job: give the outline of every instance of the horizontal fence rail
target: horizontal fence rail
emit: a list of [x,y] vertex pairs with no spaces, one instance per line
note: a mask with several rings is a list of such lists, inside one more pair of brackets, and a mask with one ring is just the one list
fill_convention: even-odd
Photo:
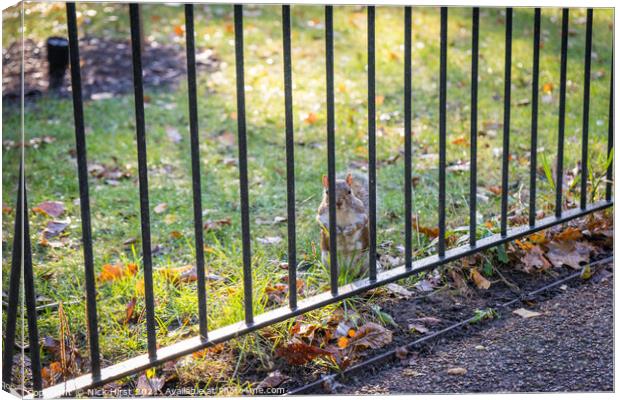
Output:
[[[194,9],[192,4],[184,5],[191,167],[196,258],[199,335],[164,347],[157,346],[148,192],[147,136],[144,111],[141,44],[140,9],[137,4],[129,4],[148,353],[102,368],[100,351],[88,175],[75,3],[67,3],[74,124],[79,182],[88,338],[90,351],[90,372],[42,390],[23,159],[20,166],[10,281],[19,282],[23,270],[34,393],[29,396],[56,397],[78,393],[304,313],[600,210],[613,206],[611,164],[606,172],[605,200],[588,203],[586,179],[589,134],[590,70],[592,56],[593,9],[588,9],[584,55],[584,104],[583,105],[581,169],[582,178],[579,208],[562,209],[562,185],[558,183],[555,195],[555,215],[536,220],[537,151],[541,8],[534,9],[533,27],[532,102],[528,225],[513,228],[508,227],[510,132],[513,9],[505,9],[503,144],[500,233],[483,238],[476,238],[476,206],[477,206],[478,65],[480,8],[472,8],[471,30],[470,177],[469,243],[455,248],[446,249],[446,129],[448,68],[448,7],[440,7],[438,139],[439,138],[438,184],[438,228],[437,254],[416,260],[412,259],[412,7],[404,7],[404,185],[405,263],[385,271],[378,271],[376,265],[377,238],[376,215],[375,7],[367,7],[368,160],[369,159],[369,276],[343,286],[339,286],[336,233],[336,144],[335,101],[334,101],[334,6],[325,6],[327,172],[328,169],[329,228],[329,291],[298,301],[297,279],[291,6],[282,6],[284,135],[286,151],[289,304],[254,316],[245,99],[243,5],[234,5],[234,45],[239,169],[240,214],[241,213],[242,263],[245,320],[210,331],[207,325],[208,312],[202,219]],[[557,182],[562,182],[568,53],[568,9],[562,9]],[[2,384],[11,384],[20,284],[10,286]],[[608,157],[613,150],[613,59],[610,79]]]

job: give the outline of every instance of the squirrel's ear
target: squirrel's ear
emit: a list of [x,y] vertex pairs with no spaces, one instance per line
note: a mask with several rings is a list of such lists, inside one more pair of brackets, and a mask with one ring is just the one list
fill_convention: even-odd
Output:
[[323,187],[327,189],[329,186],[329,184],[328,177],[325,175],[322,176],[322,181]]
[[350,186],[352,186],[353,182],[353,178],[351,173],[348,173],[346,177],[346,183]]

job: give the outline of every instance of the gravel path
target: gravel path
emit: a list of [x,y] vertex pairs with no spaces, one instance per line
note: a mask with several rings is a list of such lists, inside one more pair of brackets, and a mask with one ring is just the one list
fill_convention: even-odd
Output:
[[505,310],[501,318],[475,333],[437,344],[425,354],[416,354],[399,364],[393,363],[376,372],[370,371],[360,376],[351,378],[338,392],[355,394],[404,393],[506,392],[613,391],[613,277],[593,279],[597,281],[566,288],[563,292],[542,302],[523,306],[531,311],[540,312],[539,317],[523,318]]

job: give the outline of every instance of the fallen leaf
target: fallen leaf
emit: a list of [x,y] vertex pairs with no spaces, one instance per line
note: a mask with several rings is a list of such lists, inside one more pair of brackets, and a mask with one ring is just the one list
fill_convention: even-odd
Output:
[[533,311],[528,310],[523,308],[519,308],[519,309],[513,311],[513,313],[520,316],[525,319],[539,316],[542,314],[541,313]]
[[304,121],[307,123],[312,125],[318,121],[318,116],[314,113],[310,112],[305,118]]
[[423,292],[429,292],[434,290],[434,287],[428,280],[424,279],[419,281],[413,286],[417,289]]
[[480,274],[476,268],[472,268],[470,273],[470,277],[474,282],[478,289],[486,290],[490,288],[491,284],[487,279]]
[[137,265],[133,263],[123,264],[118,263],[116,264],[106,264],[102,266],[102,270],[98,277],[99,282],[103,282],[112,281],[119,279],[125,276],[131,276],[137,274]]
[[2,206],[2,212],[6,214],[10,214],[13,210],[12,208],[3,203]]
[[329,356],[333,353],[324,349],[306,344],[302,342],[293,342],[279,347],[276,351],[277,356],[285,359],[285,361],[291,365],[304,365],[318,357],[325,356]]
[[234,146],[236,143],[236,137],[233,133],[228,131],[225,131],[215,138],[222,144],[225,146],[230,147]]
[[183,26],[181,25],[175,25],[174,28],[174,33],[178,36],[183,36],[185,31]]
[[401,346],[396,348],[395,353],[396,357],[401,360],[405,360],[408,358],[409,354],[409,353],[406,347],[405,346]]
[[289,377],[281,373],[281,372],[277,370],[272,372],[262,381],[258,384],[257,388],[259,389],[274,388],[279,386],[286,381],[290,379]]
[[492,185],[486,188],[495,195],[499,196],[500,195],[502,194],[502,189],[500,186]]
[[534,246],[526,252],[521,258],[521,262],[523,263],[523,270],[528,273],[541,270],[545,270],[551,267],[551,263],[547,259],[544,254],[544,252],[540,246]]
[[143,296],[145,292],[145,286],[144,279],[141,279],[137,281],[135,286],[136,292],[138,295]]
[[377,95],[376,97],[375,95],[375,102],[377,106],[379,106],[383,104],[385,99],[385,97],[381,95]]
[[402,374],[403,376],[414,377],[420,376],[424,375],[424,373],[417,371],[411,368],[405,368],[404,370],[403,368]]
[[67,226],[69,225],[69,221],[49,221],[46,227],[42,233],[43,237],[47,239],[57,236],[64,231]]
[[593,246],[586,242],[580,242],[569,240],[560,242],[552,241],[546,245],[548,249],[546,256],[553,265],[558,268],[565,265],[577,270],[581,268],[581,264],[590,261],[590,254],[594,248]]
[[174,283],[184,283],[193,282],[197,280],[197,270],[193,265],[189,264],[184,266],[180,267],[160,269],[159,272],[168,280]]
[[126,313],[125,317],[122,324],[127,325],[133,318],[133,316],[137,299],[138,298],[134,297],[127,303],[126,308]]
[[268,245],[271,245],[280,243],[282,240],[282,238],[278,236],[267,236],[269,237],[261,238],[257,238],[257,241],[260,243]]
[[225,219],[214,220],[216,221],[209,220],[204,223],[203,227],[206,231],[219,229],[222,227],[226,226],[230,226],[232,223],[231,218],[223,218]]
[[439,228],[437,227],[431,227],[433,228],[426,227],[419,225],[417,217],[413,216],[415,217],[412,217],[412,225],[416,231],[425,235],[429,237],[430,238],[434,238],[438,236],[439,234]]
[[133,237],[126,239],[123,243],[123,245],[127,245],[134,244],[137,242],[137,238]]
[[385,286],[386,289],[393,293],[403,297],[407,299],[408,298],[412,297],[413,293],[405,288],[395,283],[390,283]]
[[182,137],[177,129],[173,127],[166,127],[166,134],[169,140],[174,143],[180,143],[182,139]]
[[154,212],[157,214],[161,214],[161,213],[165,212],[168,206],[167,203],[160,203],[154,208]]
[[339,348],[342,349],[346,348],[347,347],[349,343],[349,339],[348,338],[343,336],[344,337],[340,337],[337,342]]
[[580,276],[583,280],[587,280],[591,278],[592,277],[592,273],[591,268],[589,264],[586,264],[582,269]]
[[356,348],[365,348],[378,349],[392,342],[392,331],[391,331],[376,323],[369,322],[359,327],[359,328],[355,337],[350,341],[350,345]]
[[64,212],[65,208],[63,203],[58,201],[46,201],[41,203],[36,207],[33,208],[33,211],[51,216],[52,217],[58,217]]
[[467,146],[469,143],[466,137],[462,135],[461,135],[451,141],[452,144],[456,145]]
[[543,92],[546,93],[551,93],[553,91],[554,87],[555,86],[551,83],[545,83],[543,86]]
[[537,244],[543,244],[548,242],[545,231],[540,231],[528,236],[527,239],[531,242]]
[[456,368],[451,368],[446,371],[448,374],[452,375],[456,375],[461,376],[466,374],[468,370],[462,367],[454,367]]
[[408,330],[412,332],[417,332],[423,334],[427,333],[429,330],[424,324],[420,323],[412,323],[408,325]]
[[567,227],[567,228],[558,234],[554,237],[554,240],[560,241],[567,240],[576,240],[581,239],[582,235],[581,231],[578,229],[574,227]]

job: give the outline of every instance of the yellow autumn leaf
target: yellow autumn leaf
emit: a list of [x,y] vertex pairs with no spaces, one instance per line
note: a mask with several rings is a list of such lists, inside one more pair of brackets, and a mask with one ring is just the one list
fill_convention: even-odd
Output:
[[348,346],[349,342],[348,338],[343,336],[338,339],[338,347],[342,349],[346,348]]

